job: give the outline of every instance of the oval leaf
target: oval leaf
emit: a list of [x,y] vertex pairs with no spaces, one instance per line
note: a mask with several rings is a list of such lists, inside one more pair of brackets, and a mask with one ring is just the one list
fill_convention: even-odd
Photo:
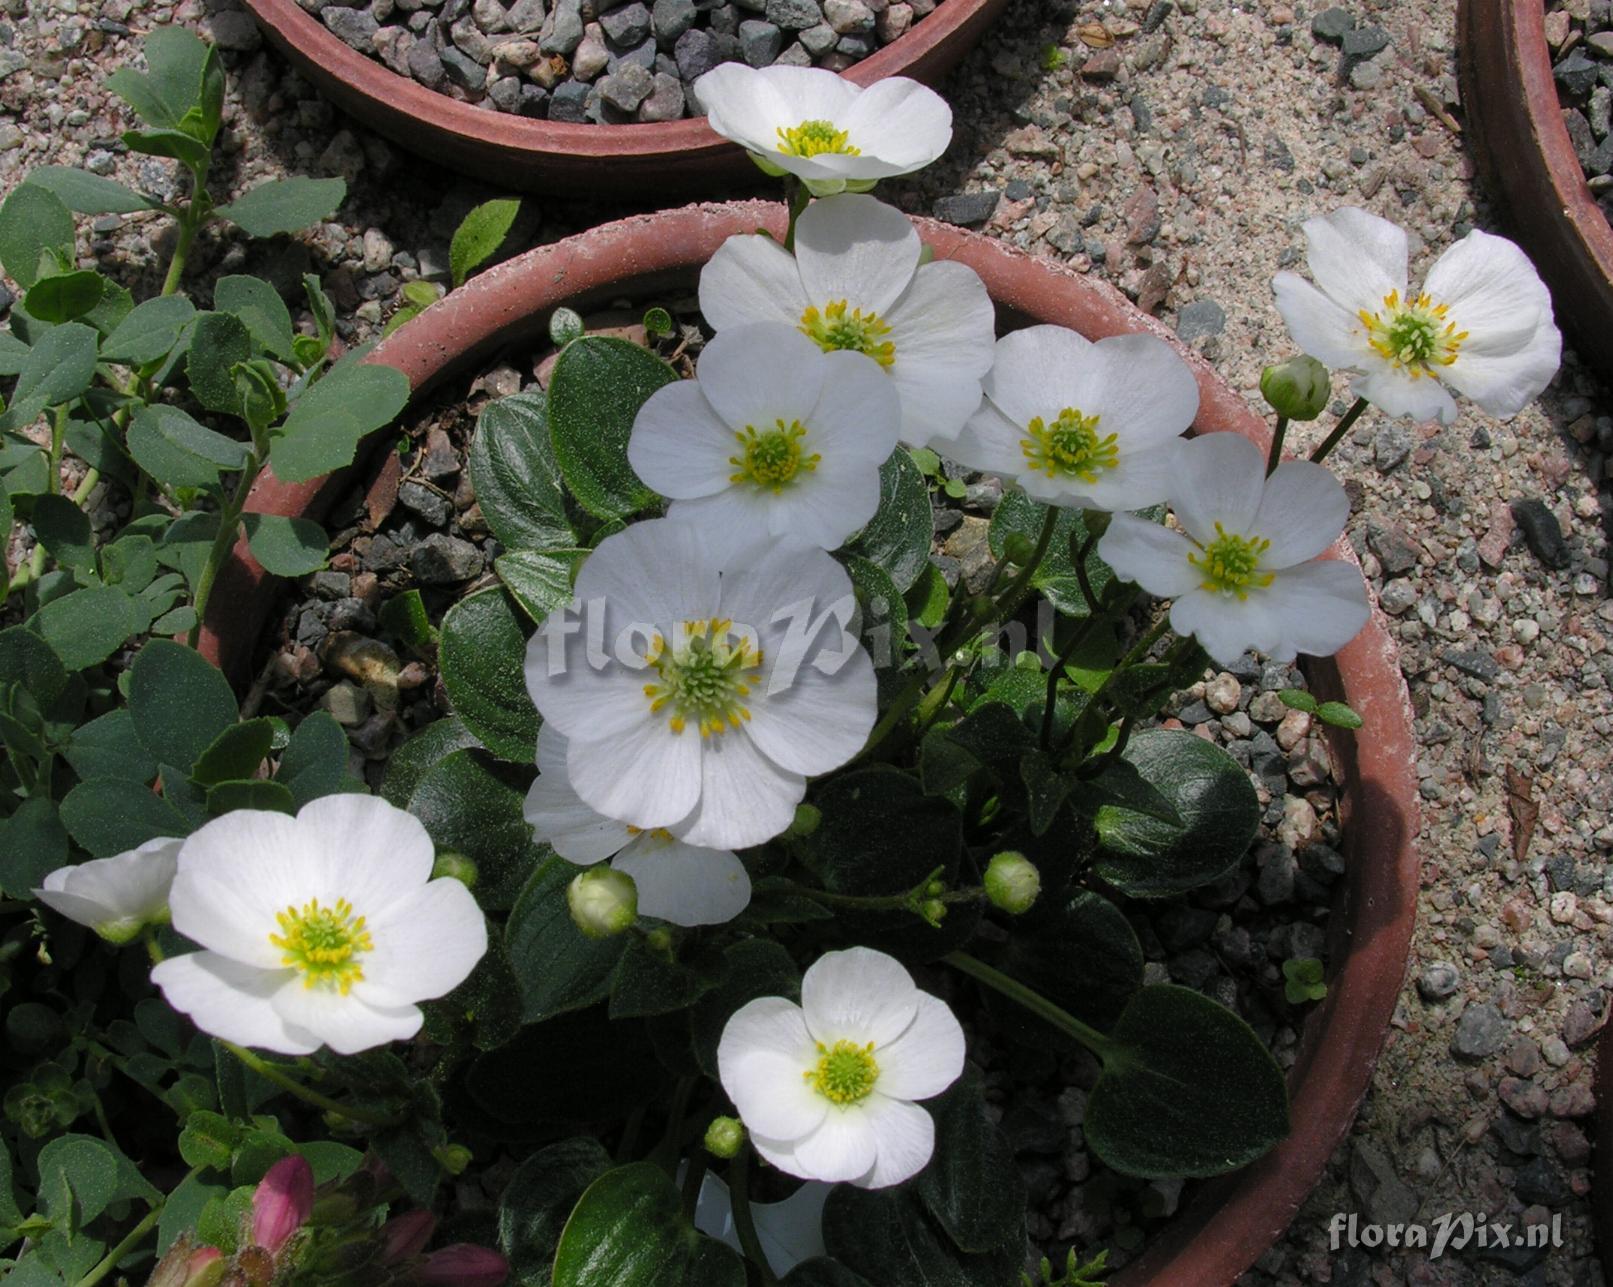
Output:
[[546,396],[539,390],[528,390],[490,403],[480,414],[469,452],[469,469],[476,498],[493,534],[510,550],[575,547],[579,540],[566,515],[564,488],[550,438]]
[[328,551],[328,538],[323,528],[313,520],[247,512],[243,518],[252,554],[267,571],[276,576],[291,577],[304,575],[324,567]]
[[655,501],[655,495],[636,475],[627,460],[627,446],[637,412],[653,392],[678,378],[666,363],[638,345],[612,337],[584,337],[566,346],[556,363],[550,383],[548,407],[554,455],[574,497],[587,511],[601,518],[625,518]]
[[934,522],[929,493],[923,475],[906,450],[898,447],[880,469],[881,492],[879,509],[864,530],[847,548],[884,569],[899,590],[906,592],[929,564]]
[[534,764],[539,717],[527,691],[523,672],[527,634],[503,591],[495,588],[473,594],[454,606],[443,619],[440,635],[440,663],[443,684],[457,715],[485,746],[505,759],[526,764]]

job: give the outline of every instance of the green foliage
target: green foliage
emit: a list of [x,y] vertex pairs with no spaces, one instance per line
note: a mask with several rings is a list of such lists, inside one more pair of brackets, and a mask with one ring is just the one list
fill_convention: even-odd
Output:
[[1290,958],[1282,963],[1285,996],[1290,1004],[1298,1005],[1323,999],[1326,995],[1325,970],[1322,962],[1314,958]]
[[506,237],[519,211],[520,201],[513,199],[496,199],[473,208],[463,219],[453,235],[450,247],[450,268],[453,285],[457,287],[463,284],[473,271],[492,257]]
[[339,178],[316,179],[296,176],[259,185],[231,202],[218,208],[218,215],[234,222],[253,237],[264,238],[300,230],[330,217],[346,197],[345,182]]
[[525,686],[526,631],[507,596],[501,590],[491,589],[468,596],[448,612],[441,625],[440,661],[443,684],[460,719],[484,745],[507,760],[531,764],[535,759],[539,719]]
[[669,366],[641,347],[610,337],[584,337],[567,344],[554,368],[548,393],[548,414],[555,459],[573,497],[583,509],[601,519],[625,518],[653,503],[655,495],[636,477],[626,457],[634,416],[653,391],[677,378]]

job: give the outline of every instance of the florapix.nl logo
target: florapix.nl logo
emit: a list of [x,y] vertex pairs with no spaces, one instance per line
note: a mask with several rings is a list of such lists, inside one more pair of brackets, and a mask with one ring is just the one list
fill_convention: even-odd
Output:
[[1329,1251],[1337,1252],[1343,1248],[1427,1249],[1429,1261],[1464,1249],[1555,1248],[1563,1247],[1562,1214],[1554,1213],[1548,1222],[1526,1225],[1517,1220],[1499,1220],[1482,1213],[1452,1212],[1440,1215],[1428,1223],[1416,1222],[1381,1224],[1361,1221],[1357,1214],[1337,1212],[1331,1216],[1328,1226]]

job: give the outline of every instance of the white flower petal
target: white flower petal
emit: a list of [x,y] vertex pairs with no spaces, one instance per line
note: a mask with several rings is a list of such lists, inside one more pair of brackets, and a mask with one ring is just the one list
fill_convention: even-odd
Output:
[[1172,438],[1163,442],[1122,449],[1118,463],[1112,468],[1099,473],[1095,482],[1088,484],[1072,479],[1072,488],[1083,496],[1082,507],[1098,509],[1112,514],[1147,508],[1165,502],[1177,488],[1181,477],[1180,440]]
[[910,447],[933,446],[936,450],[956,439],[981,402],[981,387],[978,379],[935,364],[901,360],[899,355],[889,375],[901,398],[902,408],[901,442]]
[[365,978],[353,986],[353,993],[370,1005],[393,1008],[443,996],[464,981],[487,950],[486,920],[469,889],[457,879],[438,878],[418,888],[379,915],[367,917],[367,928],[375,946],[360,959]]
[[796,108],[781,94],[777,80],[737,62],[720,65],[698,79],[694,87],[697,100],[706,113],[708,125],[716,132],[752,150],[766,154],[776,152],[777,138],[775,131],[779,125],[791,123]]
[[604,539],[585,561],[574,582],[577,601],[605,600],[621,624],[636,621],[655,623],[665,629],[680,621],[711,616],[716,610],[718,587],[716,571],[701,542],[700,533],[666,519],[640,521]]
[[981,381],[992,368],[996,351],[994,306],[981,278],[965,264],[940,259],[920,266],[902,296],[890,307],[885,319],[891,327],[890,339],[895,346],[896,364],[912,363],[948,369],[958,375]]
[[[808,421],[822,393],[826,372],[823,351],[795,326],[772,322],[759,322],[725,329],[713,337],[702,354],[697,371],[700,388],[722,422],[737,432],[751,426],[762,433],[775,427],[776,422]],[[727,454],[733,455],[736,444],[730,435]]]
[[772,238],[759,234],[741,234],[729,237],[702,269],[699,282],[699,300],[702,316],[716,332],[751,322],[772,321],[799,326],[803,312],[809,305],[794,257]]
[[321,1043],[319,1037],[286,1021],[273,1007],[271,997],[294,974],[288,970],[262,970],[207,950],[169,958],[154,967],[151,977],[170,1006],[188,1016],[202,1031],[226,1041],[285,1054],[300,1055],[312,1053]]
[[750,705],[752,717],[744,730],[767,757],[787,770],[810,776],[825,773],[847,762],[863,748],[876,716],[877,684],[872,661],[860,647],[834,675],[827,675],[811,665],[797,669],[791,682],[775,694],[769,687],[752,694]]
[[140,927],[168,920],[168,900],[183,839],[161,836],[125,853],[54,870],[46,875],[41,887],[33,891],[38,900],[66,917],[119,941],[138,932]]
[[169,900],[174,929],[202,946],[243,963],[274,971],[281,967],[281,953],[268,939],[279,930],[274,916],[289,906],[301,906],[318,891],[307,889],[301,855],[304,838],[294,818],[274,812],[238,809],[206,823],[188,838],[183,848]]
[[1133,450],[1162,444],[1181,436],[1193,422],[1199,407],[1199,389],[1191,370],[1168,343],[1151,335],[1123,335],[1105,338],[1092,345],[1083,364],[1083,378],[1077,407],[1083,414],[1099,416],[1098,434],[1118,433],[1122,459]]
[[736,432],[717,416],[698,381],[678,381],[655,391],[636,415],[628,447],[629,464],[646,485],[665,497],[680,499],[709,496],[728,487],[734,468],[729,462],[737,447]]
[[1380,361],[1352,380],[1352,393],[1363,398],[1391,417],[1408,417],[1419,422],[1437,421],[1446,425],[1453,423],[1457,415],[1457,406],[1436,377],[1420,375],[1415,377],[1403,370]]
[[813,1131],[828,1113],[830,1102],[812,1088],[803,1074],[814,1068],[819,1056],[803,1021],[801,1008],[783,997],[764,997],[750,1001],[734,1013],[725,1026],[718,1045],[719,1079],[749,1130],[755,1133],[783,1139],[796,1139]]
[[1334,368],[1347,369],[1355,367],[1371,352],[1364,329],[1357,316],[1296,274],[1285,271],[1276,274],[1272,283],[1278,309],[1291,335],[1301,351]]
[[1110,527],[1099,541],[1096,553],[1123,579],[1139,585],[1150,594],[1160,597],[1174,597],[1188,593],[1199,586],[1202,576],[1188,560],[1194,548],[1180,533],[1125,513],[1117,513],[1112,516]]
[[594,741],[575,736],[569,740],[567,758],[569,779],[580,798],[598,812],[639,828],[670,827],[688,817],[702,794],[702,737],[694,727],[679,733],[671,732],[666,714],[652,715],[646,701],[643,717],[637,726],[618,735]]
[[863,89],[836,122],[850,134],[852,143],[897,168],[891,173],[907,173],[928,165],[944,153],[952,137],[952,110],[939,94],[916,81],[902,77],[886,77]]
[[1274,582],[1263,594],[1268,610],[1280,624],[1283,639],[1275,648],[1268,649],[1274,660],[1289,661],[1299,652],[1321,657],[1333,654],[1350,642],[1367,622],[1370,610],[1360,570],[1348,563],[1335,560],[1317,560],[1278,573]]
[[550,845],[560,856],[577,865],[588,865],[615,855],[633,838],[628,825],[600,814],[582,801],[570,784],[566,762],[568,742],[551,724],[540,727],[537,751],[539,775],[529,790],[523,806],[523,817],[534,829],[535,838]]
[[815,1040],[829,1046],[840,1040],[875,1043],[876,1051],[902,1034],[914,1020],[921,995],[906,968],[889,955],[862,946],[823,954],[802,976],[802,1006],[807,1028]]
[[857,352],[835,351],[823,355],[825,375],[822,391],[808,423],[813,450],[822,452],[826,459],[844,456],[879,468],[896,447],[902,416],[900,395],[877,362]]
[[1492,354],[1489,345],[1465,341],[1456,361],[1443,371],[1444,380],[1479,405],[1488,414],[1504,420],[1509,419],[1538,397],[1557,372],[1561,359],[1561,337],[1555,326],[1549,323],[1535,328],[1527,345],[1503,354]]
[[1092,342],[1069,328],[1044,323],[1013,331],[996,341],[991,369],[982,382],[985,395],[1013,425],[1021,429],[1035,417],[1055,417],[1062,408],[1076,405],[1078,374],[1093,348]]
[[1384,297],[1392,292],[1407,293],[1407,241],[1405,231],[1389,221],[1356,208],[1346,207],[1306,220],[1303,226],[1308,244],[1307,264],[1321,290],[1352,313],[1361,309],[1376,313],[1383,305]]
[[1187,441],[1179,451],[1180,486],[1171,496],[1171,505],[1183,529],[1203,546],[1217,539],[1217,523],[1229,534],[1246,534],[1259,508],[1264,489],[1265,461],[1261,451],[1241,435],[1231,432],[1215,432]]
[[1447,320],[1459,331],[1468,332],[1454,369],[1476,347],[1493,356],[1502,356],[1537,344],[1541,330],[1554,330],[1551,297],[1524,251],[1505,238],[1474,230],[1442,254],[1428,275],[1424,288],[1435,304],[1448,306]]
[[1268,570],[1290,567],[1316,557],[1332,545],[1342,531],[1349,516],[1349,501],[1344,489],[1326,466],[1298,460],[1283,462],[1266,480],[1262,502],[1250,531],[1272,544],[1260,558],[1260,568]]
[[[790,1197],[774,1203],[751,1203],[753,1221],[759,1243],[773,1273],[781,1278],[802,1263],[826,1254],[822,1226],[824,1206],[833,1186],[810,1181],[799,1186]],[[742,1251],[734,1223],[731,1196],[721,1177],[709,1171],[703,1179],[694,1218],[696,1228],[738,1251]]]
[[866,195],[847,194],[816,201],[797,220],[795,250],[801,284],[810,303],[820,309],[831,303],[847,301],[851,307],[884,315],[911,284],[921,251],[920,240],[910,220],[901,212]]
[[1026,431],[1002,413],[990,400],[981,403],[961,433],[951,444],[947,454],[961,464],[1011,480],[1028,471],[1028,464],[1022,444]]
[[933,1119],[927,1111],[902,1099],[889,1098],[877,1091],[862,1105],[865,1127],[872,1132],[876,1147],[876,1160],[870,1172],[853,1181],[859,1187],[870,1189],[890,1187],[902,1183],[916,1175],[926,1166],[934,1152],[935,1130]]
[[300,810],[296,819],[298,852],[304,865],[299,905],[316,896],[327,907],[343,898],[352,903],[357,913],[375,919],[396,902],[413,895],[429,880],[435,861],[435,847],[423,824],[412,815],[381,798],[354,793],[341,793],[314,800]]
[[[790,516],[779,512],[785,497],[751,485],[735,485],[713,495],[691,500],[676,501],[668,508],[668,517],[696,527],[703,533],[708,550],[716,557],[725,561],[738,556],[774,534],[776,524],[787,530]],[[807,540],[805,533],[798,539]]]
[[879,1069],[877,1093],[903,1100],[926,1099],[941,1093],[961,1075],[966,1057],[966,1043],[961,1026],[949,1007],[938,998],[921,991],[917,994],[917,1008],[912,1022],[895,1040],[876,1048],[875,1056]]
[[687,823],[676,828],[681,837],[692,844],[730,850],[762,844],[788,828],[805,793],[805,777],[778,766],[760,751],[742,729],[711,738],[702,756],[702,777],[699,807]]
[[632,877],[637,887],[639,914],[687,927],[725,923],[741,913],[751,900],[751,881],[745,866],[732,851],[697,847],[646,832],[618,855],[611,865]]
[[878,466],[865,460],[827,455],[814,470],[776,496],[760,492],[757,499],[766,511],[766,531],[777,539],[808,544],[827,550],[836,549],[868,523],[879,509],[880,487]]
[[867,1106],[869,1100],[852,1107],[829,1112],[815,1130],[794,1142],[793,1157],[803,1176],[828,1182],[859,1181],[874,1169],[878,1156],[878,1143]]
[[290,1028],[312,1034],[338,1054],[350,1054],[413,1037],[423,1024],[423,1013],[414,1005],[385,1006],[367,1003],[354,992],[344,996],[336,989],[322,986],[307,987],[299,976],[283,984],[271,997],[271,1006]]
[[1212,658],[1224,666],[1229,665],[1251,649],[1271,654],[1282,645],[1282,627],[1273,617],[1269,592],[1252,592],[1243,600],[1225,593],[1196,589],[1175,599],[1170,612],[1171,627],[1180,635],[1194,635]]

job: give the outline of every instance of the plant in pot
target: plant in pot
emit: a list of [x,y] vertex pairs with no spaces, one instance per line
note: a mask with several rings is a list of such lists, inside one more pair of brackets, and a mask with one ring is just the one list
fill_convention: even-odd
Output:
[[[98,969],[71,1032],[149,1080],[186,1119],[168,1197],[127,1177],[114,1144],[76,1135],[25,1162],[27,1263],[75,1254],[60,1208],[106,1173],[91,1275],[134,1263],[157,1227],[164,1281],[266,1272],[301,1281],[494,1281],[506,1266],[463,1245],[425,1257],[430,1216],[379,1216],[399,1196],[430,1209],[446,1175],[497,1194],[497,1206],[448,1202],[445,1218],[470,1245],[495,1239],[520,1280],[561,1284],[1019,1282],[1026,1268],[1026,1194],[971,1060],[995,1039],[1081,1050],[1093,1075],[1081,1125],[1090,1149],[1117,1172],[1150,1177],[1220,1175],[1262,1156],[1289,1128],[1281,1069],[1247,1023],[1193,989],[1144,981],[1141,947],[1123,907],[1203,886],[1238,862],[1260,819],[1247,771],[1204,739],[1149,724],[1171,693],[1253,645],[1280,659],[1341,648],[1367,620],[1366,592],[1349,563],[1321,558],[1348,515],[1341,488],[1317,461],[1279,463],[1287,422],[1320,414],[1330,382],[1314,358],[1272,368],[1263,385],[1280,418],[1269,455],[1230,433],[1182,439],[1200,401],[1196,381],[1167,345],[1145,336],[1095,342],[1046,325],[997,336],[989,295],[963,264],[930,261],[908,221],[865,195],[810,195],[852,181],[833,115],[779,123],[817,145],[768,156],[796,179],[782,239],[746,232],[723,243],[702,274],[700,309],[712,334],[687,380],[646,348],[553,322],[559,352],[545,394],[519,393],[485,411],[469,466],[485,513],[504,543],[497,587],[466,596],[441,622],[439,666],[458,718],[429,726],[395,754],[380,799],[342,790],[346,745],[311,715],[281,750],[186,649],[148,644],[127,670],[134,746],[169,737],[193,750],[191,770],[142,770],[127,797],[178,811],[216,766],[250,787],[139,851],[46,873],[39,887],[52,937],[76,943],[64,915],[159,956],[152,995],[133,952],[117,963],[138,1008],[111,1045],[106,951],[75,945]],[[1440,414],[1440,373],[1501,414],[1550,376],[1556,336],[1526,265],[1482,234],[1423,295],[1406,292],[1403,243],[1389,225],[1342,211],[1309,227],[1318,285],[1282,278],[1279,295],[1302,346],[1358,372],[1357,392],[1395,413]],[[952,586],[930,563],[939,456],[983,466],[1010,482],[978,586]],[[1072,1255],[1057,1283],[1095,1282],[1105,1268]],[[60,1044],[47,1015],[28,1012],[40,1049]],[[1364,409],[1359,401],[1314,453],[1324,457]],[[1318,716],[1349,725],[1351,711],[1316,703]]]

